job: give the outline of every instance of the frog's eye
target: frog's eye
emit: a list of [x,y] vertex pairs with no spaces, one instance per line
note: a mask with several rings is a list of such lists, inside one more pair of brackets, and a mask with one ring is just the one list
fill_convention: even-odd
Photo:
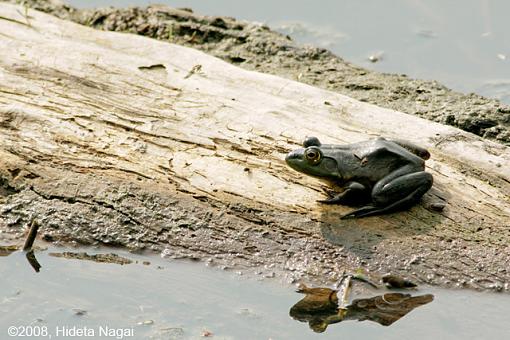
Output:
[[305,150],[305,158],[312,164],[318,164],[321,159],[322,155],[319,149],[315,147],[310,147]]
[[312,146],[321,146],[321,144],[318,138],[316,137],[308,137],[304,140],[303,145],[306,148]]

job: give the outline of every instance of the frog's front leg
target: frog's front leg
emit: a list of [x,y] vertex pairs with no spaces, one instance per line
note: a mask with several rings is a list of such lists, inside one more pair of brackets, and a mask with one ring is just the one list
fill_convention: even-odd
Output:
[[344,188],[345,190],[338,194],[326,200],[319,200],[318,202],[326,204],[333,204],[354,205],[358,205],[361,203],[365,203],[370,200],[370,192],[367,187],[366,187],[360,183],[352,181],[348,183]]
[[414,204],[431,188],[433,181],[432,175],[420,169],[414,169],[410,167],[404,167],[399,169],[377,182],[372,191],[372,204],[368,205],[344,215],[342,219],[353,217],[362,217],[380,214],[402,209],[410,206]]

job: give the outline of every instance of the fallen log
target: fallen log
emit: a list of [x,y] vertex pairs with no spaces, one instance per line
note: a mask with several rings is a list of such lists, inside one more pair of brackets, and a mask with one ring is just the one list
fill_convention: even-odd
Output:
[[[327,282],[339,279],[343,272],[361,267],[370,272],[400,274],[422,283],[501,290],[509,290],[510,232],[510,148],[465,132],[286,79],[244,70],[195,50],[134,35],[94,30],[32,10],[25,15],[14,5],[0,4],[0,232],[21,238],[23,222],[37,214],[43,240],[109,244],[138,249],[155,249],[172,258],[195,258],[230,268],[251,270],[265,275]],[[433,157],[426,163],[436,182],[422,203],[405,212],[354,220],[339,220],[349,207],[319,205],[315,201],[324,197],[324,184],[286,168],[284,154],[298,146],[305,136],[316,136],[326,143],[350,143],[378,136],[406,139],[428,148]],[[438,213],[433,207],[445,202],[447,207]]]

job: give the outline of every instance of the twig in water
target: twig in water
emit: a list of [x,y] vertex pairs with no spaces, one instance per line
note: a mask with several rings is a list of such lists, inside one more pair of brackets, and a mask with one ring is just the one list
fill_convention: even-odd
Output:
[[340,304],[340,309],[345,309],[348,304],[349,304],[352,286],[352,275],[346,275],[341,279],[340,283],[341,289],[343,285],[343,287],[341,295]]
[[24,244],[23,249],[25,253],[26,258],[35,271],[39,273],[41,266],[37,260],[33,251],[32,247],[36,238],[39,227],[39,224],[34,217],[31,222],[30,229],[27,237]]
[[35,219],[36,218],[33,218],[31,223],[29,232],[26,240],[23,247],[23,251],[27,252],[31,251],[34,242],[36,238],[39,227],[39,225]]
[[30,250],[25,254],[26,258],[35,271],[38,272],[40,271],[41,266],[37,260],[36,258],[33,250]]

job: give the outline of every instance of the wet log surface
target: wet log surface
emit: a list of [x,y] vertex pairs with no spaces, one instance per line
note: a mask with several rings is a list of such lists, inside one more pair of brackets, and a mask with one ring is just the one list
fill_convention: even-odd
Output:
[[[195,50],[135,35],[97,31],[32,10],[27,18],[14,6],[0,3],[0,241],[22,240],[26,222],[36,216],[40,224],[39,236],[48,241],[100,244],[161,251],[171,258],[193,258],[228,268],[257,272],[265,276],[328,283],[338,279],[344,272],[361,267],[375,274],[397,273],[422,283],[509,291],[510,275],[510,148],[462,131],[286,79],[243,70]],[[315,201],[324,197],[324,184],[288,169],[283,160],[287,152],[298,147],[303,137],[313,135],[328,143],[349,143],[379,136],[407,139],[429,148],[433,158],[426,163],[436,182],[420,204],[405,212],[354,220],[338,219],[351,208],[319,205]],[[443,212],[433,211],[434,203],[447,203]]]

